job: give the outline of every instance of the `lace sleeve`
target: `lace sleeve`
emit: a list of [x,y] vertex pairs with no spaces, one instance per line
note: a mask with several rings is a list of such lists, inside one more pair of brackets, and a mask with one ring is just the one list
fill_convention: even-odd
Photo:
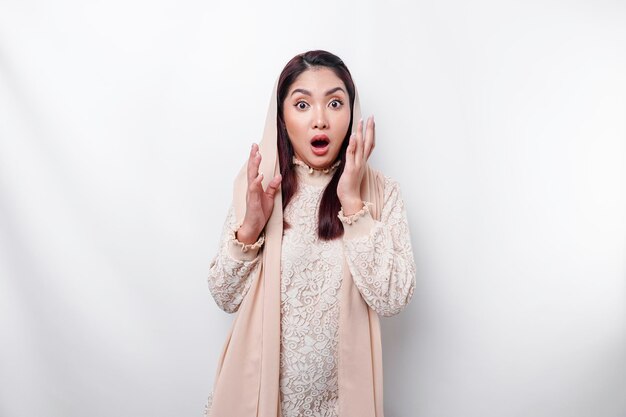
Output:
[[254,271],[260,266],[260,249],[264,241],[264,235],[260,236],[257,242],[247,245],[240,242],[235,238],[235,233],[240,225],[236,220],[233,206],[231,205],[222,231],[218,253],[211,261],[208,276],[208,285],[210,292],[216,303],[221,309],[228,313],[236,312],[249,289]]
[[348,265],[356,286],[369,306],[382,316],[393,316],[403,310],[412,297],[416,279],[415,267],[406,212],[398,183],[385,176],[384,203],[380,221],[373,219],[369,210],[370,205],[366,201],[363,208],[350,222],[342,219],[344,226],[343,244]]

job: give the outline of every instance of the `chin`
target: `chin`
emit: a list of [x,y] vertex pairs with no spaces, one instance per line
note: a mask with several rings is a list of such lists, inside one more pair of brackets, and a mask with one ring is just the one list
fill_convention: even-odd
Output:
[[333,164],[336,160],[338,155],[338,153],[334,155],[331,155],[327,153],[327,154],[319,156],[314,154],[311,155],[311,160],[316,163],[315,164],[315,168],[319,168],[321,169],[326,168]]

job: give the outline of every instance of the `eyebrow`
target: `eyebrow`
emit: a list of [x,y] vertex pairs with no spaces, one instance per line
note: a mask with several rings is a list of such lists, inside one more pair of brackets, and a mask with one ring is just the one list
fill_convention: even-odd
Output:
[[[291,93],[291,97],[294,93],[300,92],[306,95],[311,96],[311,95],[310,91],[304,89],[298,88],[297,88]],[[344,89],[340,87],[336,87],[327,91],[326,94],[327,96],[337,91],[341,91],[345,93]]]

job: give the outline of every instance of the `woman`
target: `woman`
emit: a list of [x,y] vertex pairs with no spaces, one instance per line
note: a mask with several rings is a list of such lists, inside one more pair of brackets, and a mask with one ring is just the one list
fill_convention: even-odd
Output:
[[375,126],[373,116],[362,122],[358,94],[349,71],[340,58],[326,51],[316,50],[297,55],[285,66],[274,87],[262,140],[258,146],[253,143],[248,159],[235,180],[232,203],[222,233],[219,254],[211,261],[208,279],[209,289],[218,306],[230,314],[238,311],[220,357],[214,386],[205,409],[205,415],[217,417],[247,417],[256,416],[383,417],[382,356],[378,315],[391,316],[400,312],[412,298],[415,282],[415,269],[406,214],[398,183],[366,164],[375,144]]

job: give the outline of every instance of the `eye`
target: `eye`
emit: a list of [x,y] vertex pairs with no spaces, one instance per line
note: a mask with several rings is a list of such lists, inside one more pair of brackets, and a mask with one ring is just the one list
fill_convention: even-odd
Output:
[[[298,109],[303,110],[309,105],[304,101],[298,101],[295,105]],[[306,106],[304,107],[300,106],[300,104],[305,104]]]
[[[341,107],[343,105],[343,101],[339,99],[334,99],[331,103],[331,107],[336,108],[334,109]],[[332,103],[336,103],[334,102],[339,103],[337,106],[332,106]]]

